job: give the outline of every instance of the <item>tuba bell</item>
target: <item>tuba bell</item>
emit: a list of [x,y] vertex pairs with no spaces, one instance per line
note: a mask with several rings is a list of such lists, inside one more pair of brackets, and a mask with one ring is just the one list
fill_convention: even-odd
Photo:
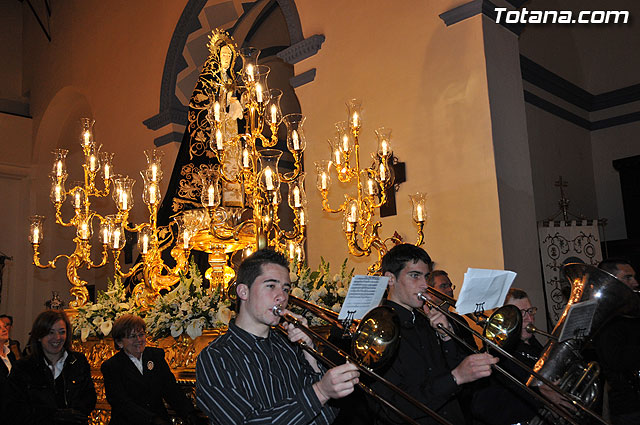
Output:
[[[563,272],[571,284],[571,294],[563,312],[552,332],[552,337],[547,344],[533,370],[549,381],[556,382],[574,400],[588,407],[594,402],[599,392],[598,385],[599,366],[594,362],[586,364],[581,354],[582,349],[594,334],[610,319],[617,316],[640,317],[640,300],[632,290],[610,273],[590,265],[575,263],[564,265]],[[568,314],[572,306],[585,301],[591,301],[596,304],[591,326],[582,333],[560,342],[560,337],[565,326]],[[530,424],[546,423],[541,417],[548,419],[550,412],[542,412]],[[542,383],[532,375],[527,382],[528,386],[538,386]]]

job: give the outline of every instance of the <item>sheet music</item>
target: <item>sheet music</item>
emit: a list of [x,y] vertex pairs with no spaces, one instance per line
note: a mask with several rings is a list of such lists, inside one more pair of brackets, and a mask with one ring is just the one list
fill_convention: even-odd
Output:
[[354,275],[351,281],[348,292],[338,317],[339,320],[344,320],[348,318],[355,320],[360,320],[366,313],[380,304],[389,280],[389,277],[382,276]]
[[463,284],[456,305],[456,311],[460,314],[465,314],[472,313],[478,310],[484,311],[503,306],[507,294],[517,274],[511,271],[469,268],[464,276]]
[[561,333],[558,341],[561,342],[574,338],[587,336],[591,329],[592,322],[597,306],[597,300],[594,299],[574,304],[570,307]]

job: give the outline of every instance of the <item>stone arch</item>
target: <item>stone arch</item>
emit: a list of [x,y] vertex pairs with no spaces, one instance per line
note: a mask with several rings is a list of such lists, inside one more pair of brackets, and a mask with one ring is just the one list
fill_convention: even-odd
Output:
[[[299,15],[294,0],[259,0],[249,4],[243,3],[239,0],[189,0],[177,24],[168,49],[161,84],[159,104],[159,113],[143,121],[143,125],[152,130],[157,130],[163,128],[162,135],[155,138],[154,143],[158,146],[168,143],[181,141],[184,129],[187,123],[187,108],[184,101],[176,95],[176,91],[180,76],[189,67],[191,58],[185,57],[184,53],[187,48],[187,44],[192,42],[196,48],[206,49],[206,43],[202,42],[203,37],[216,27],[222,27],[235,36],[236,30],[249,21],[258,17],[256,11],[276,4],[283,14],[289,36],[289,47],[304,41]],[[244,35],[236,40],[240,45],[244,39]],[[189,82],[185,80],[185,86],[189,86]]]

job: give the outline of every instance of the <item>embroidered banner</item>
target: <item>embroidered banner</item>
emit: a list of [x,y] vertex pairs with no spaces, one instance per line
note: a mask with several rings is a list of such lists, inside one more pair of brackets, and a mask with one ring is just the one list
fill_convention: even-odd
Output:
[[561,269],[564,264],[580,262],[596,266],[602,259],[600,240],[597,220],[585,220],[581,221],[574,221],[538,222],[539,241],[541,260],[543,268],[544,288],[548,324],[553,327],[564,310],[570,291],[570,284],[561,274]]

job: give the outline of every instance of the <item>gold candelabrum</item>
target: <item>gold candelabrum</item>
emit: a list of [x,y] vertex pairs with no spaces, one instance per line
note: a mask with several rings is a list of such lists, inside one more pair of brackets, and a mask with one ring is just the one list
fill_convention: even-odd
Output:
[[[373,249],[377,250],[378,260],[368,268],[370,273],[378,273],[382,257],[387,251],[386,242],[400,243],[400,239],[396,235],[382,240],[379,233],[381,221],[373,221],[377,210],[387,202],[388,191],[393,189],[394,175],[392,166],[391,129],[380,127],[375,132],[378,144],[377,152],[371,155],[373,161],[369,167],[360,168],[360,134],[362,122],[362,102],[356,98],[347,102],[348,120],[336,123],[337,132],[329,141],[331,160],[323,160],[315,162],[317,175],[316,186],[322,196],[322,207],[325,212],[343,214],[343,229],[350,254],[360,257],[370,255]],[[412,203],[412,218],[417,227],[417,246],[423,245],[424,240],[423,228],[426,219],[425,198],[424,193],[417,193],[409,196]],[[333,169],[340,183],[351,183],[355,185],[355,194],[345,194],[345,201],[337,208],[332,208],[328,199],[331,182],[331,169]]]
[[[98,220],[102,225],[105,221],[104,217],[91,209],[91,198],[100,198],[108,196],[110,192],[110,183],[113,176],[112,171],[112,162],[113,154],[99,151],[101,147],[95,144],[93,132],[93,120],[83,118],[82,122],[81,143],[84,155],[84,161],[82,165],[84,176],[83,182],[74,183],[68,192],[65,188],[65,183],[68,176],[65,160],[68,153],[67,149],[55,149],[53,168],[50,175],[52,182],[50,198],[55,208],[56,223],[65,227],[75,227],[76,235],[73,240],[75,247],[74,251],[69,255],[59,255],[47,263],[41,263],[39,249],[44,237],[43,226],[45,217],[38,215],[30,217],[30,229],[29,240],[33,248],[33,262],[36,267],[56,269],[56,264],[62,257],[67,259],[66,275],[72,286],[70,292],[75,299],[70,302],[71,307],[76,308],[85,304],[88,298],[87,283],[79,277],[78,270],[82,268],[99,268],[106,264],[108,255],[107,244],[103,243],[101,260],[96,263],[91,258],[91,239],[94,220]],[[73,217],[66,223],[62,216],[62,204],[69,197],[74,213]],[[98,178],[98,172],[102,174],[104,189],[98,189],[96,185]]]
[[[141,172],[144,183],[142,199],[149,209],[149,221],[138,225],[129,222],[129,214],[134,204],[132,189],[135,181],[129,177],[114,174],[112,164],[113,154],[100,151],[100,147],[95,145],[93,131],[94,120],[82,118],[81,142],[85,158],[83,165],[84,181],[75,185],[67,192],[65,188],[65,182],[68,176],[65,160],[68,152],[65,148],[55,150],[50,197],[56,209],[56,223],[66,227],[76,227],[75,250],[71,255],[59,255],[44,265],[40,261],[39,247],[44,235],[43,228],[44,217],[36,215],[30,218],[30,239],[34,252],[34,264],[40,268],[56,268],[56,262],[61,258],[67,258],[67,277],[72,286],[70,293],[76,298],[69,303],[73,309],[85,305],[88,299],[87,282],[79,277],[78,270],[84,267],[88,269],[105,266],[108,258],[108,251],[112,252],[116,275],[125,278],[140,273],[141,277],[132,292],[138,305],[146,307],[153,301],[161,289],[167,289],[179,280],[179,271],[186,271],[190,248],[189,241],[196,230],[192,223],[183,221],[183,217],[177,217],[174,221],[178,236],[174,238],[172,225],[159,228],[157,224],[157,213],[162,197],[159,185],[162,178],[161,163],[163,152],[155,150],[145,151],[148,167]],[[138,249],[143,259],[124,273],[121,267],[119,257],[126,244],[125,231],[138,233]],[[106,197],[111,193],[117,208],[117,213],[103,216],[91,209],[91,197]],[[94,221],[99,222],[99,240],[103,246],[101,262],[96,263],[90,259]],[[68,196],[74,210],[74,216],[66,223],[62,217],[61,207]],[[170,252],[176,263],[175,267],[166,266],[161,257],[162,251],[168,248],[177,239],[178,241]],[[102,173],[105,188],[98,190],[95,184],[98,172]]]
[[[201,222],[207,223],[194,238],[195,249],[210,252],[209,261],[212,267],[205,276],[224,276],[225,285],[234,273],[225,265],[226,259],[223,253],[243,248],[246,254],[256,249],[271,248],[287,254],[292,262],[301,262],[304,257],[304,238],[307,220],[302,159],[306,143],[304,128],[305,116],[296,112],[283,117],[280,106],[282,91],[268,87],[269,67],[257,63],[260,50],[251,47],[238,49],[231,38],[218,30],[210,38],[209,47],[212,55],[219,59],[211,74],[215,76],[208,85],[210,90],[207,117],[210,155],[217,163],[201,168],[199,176],[202,183],[200,200],[207,214]],[[293,158],[294,170],[282,173],[279,164],[283,151],[274,148],[278,142],[278,131],[283,123],[286,128],[286,145]],[[222,184],[236,188],[233,194],[241,208],[240,217],[230,217],[229,209],[221,208]],[[279,209],[281,204],[283,183],[288,184],[288,203],[293,212],[293,227],[287,230],[280,224]],[[238,54],[242,60],[242,68],[236,71],[232,60]],[[244,118],[245,129],[239,133],[236,119]],[[269,128],[270,137],[264,136]]]

